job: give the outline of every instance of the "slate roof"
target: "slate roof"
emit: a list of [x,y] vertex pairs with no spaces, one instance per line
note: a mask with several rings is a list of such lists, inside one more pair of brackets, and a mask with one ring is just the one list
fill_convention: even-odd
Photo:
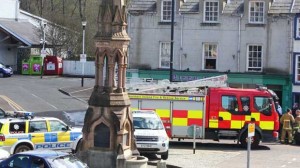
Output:
[[0,19],[0,30],[1,30],[8,33],[16,39],[23,43],[27,46],[33,46],[40,45],[40,37],[38,34],[38,29],[28,21],[19,21],[7,19]]
[[292,13],[300,13],[300,0],[295,0],[294,4],[292,8]]
[[269,13],[277,14],[282,13],[290,13],[290,12],[292,5],[293,0],[275,0],[277,1],[273,1],[273,3],[272,3],[268,12]]
[[[266,5],[270,5],[268,13],[272,14],[287,13],[300,13],[300,0],[274,0],[271,4],[267,3],[264,4]],[[157,12],[157,3],[161,1],[155,0],[131,0],[128,11],[129,10],[130,13],[139,12]],[[226,0],[224,6],[222,13],[225,14],[239,14],[244,12],[244,0]],[[200,0],[182,0],[181,3],[179,10],[182,13],[199,13],[201,9],[199,5]],[[222,1],[219,2],[222,3]]]
[[231,14],[235,13],[239,14],[244,12],[244,5],[243,1],[245,0],[231,0],[227,2],[224,7],[223,12],[225,14]]
[[199,0],[185,0],[183,4],[180,7],[179,11],[182,13],[199,13]]
[[131,0],[130,5],[129,3],[128,9],[130,13],[139,12],[156,12],[156,0]]

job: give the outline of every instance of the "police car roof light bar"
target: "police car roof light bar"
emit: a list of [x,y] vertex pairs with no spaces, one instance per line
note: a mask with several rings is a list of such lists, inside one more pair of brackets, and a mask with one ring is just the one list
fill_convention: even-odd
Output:
[[25,119],[34,118],[34,113],[33,112],[21,111],[15,111],[14,113],[14,117],[19,118],[20,117],[24,117]]

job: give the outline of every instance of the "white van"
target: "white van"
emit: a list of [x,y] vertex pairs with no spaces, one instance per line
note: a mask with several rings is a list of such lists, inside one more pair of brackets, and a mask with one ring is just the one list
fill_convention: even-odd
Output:
[[166,159],[168,158],[169,140],[169,139],[164,127],[160,118],[156,113],[155,111],[145,110],[135,110],[137,111],[133,111],[132,110],[134,130],[135,129],[134,133],[136,140],[137,147],[140,153],[146,153],[157,154],[161,155],[161,159],[167,160]]

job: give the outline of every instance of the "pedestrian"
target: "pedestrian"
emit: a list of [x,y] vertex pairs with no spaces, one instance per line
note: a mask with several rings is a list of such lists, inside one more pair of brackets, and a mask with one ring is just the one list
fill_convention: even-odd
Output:
[[[280,119],[282,115],[282,108],[277,100],[275,103],[275,107],[278,114],[279,118]],[[280,137],[282,129],[282,124],[280,124],[279,127],[279,137]]]
[[275,104],[276,110],[279,116],[280,119],[282,115],[282,107],[280,105],[278,101],[276,101]]
[[293,117],[296,117],[296,112],[299,108],[298,102],[297,104],[296,101],[293,105],[292,112]]
[[280,123],[282,124],[281,141],[281,143],[285,143],[286,134],[288,134],[288,143],[290,143],[291,144],[293,140],[292,129],[292,127],[295,122],[295,120],[292,114],[292,113],[291,109],[288,108],[286,112],[287,113],[284,113],[280,119]]
[[300,127],[300,112],[299,108],[296,112],[296,116],[294,125],[293,130],[294,128],[294,132],[298,130]]

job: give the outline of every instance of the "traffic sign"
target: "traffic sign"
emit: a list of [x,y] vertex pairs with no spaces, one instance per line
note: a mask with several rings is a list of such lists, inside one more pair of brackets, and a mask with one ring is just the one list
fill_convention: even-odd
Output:
[[80,62],[85,63],[86,61],[86,54],[80,54]]
[[249,123],[248,126],[248,137],[253,137],[255,134],[255,124],[253,123]]
[[45,51],[47,50],[43,49],[41,51],[41,56],[42,58],[46,57],[47,52]]

